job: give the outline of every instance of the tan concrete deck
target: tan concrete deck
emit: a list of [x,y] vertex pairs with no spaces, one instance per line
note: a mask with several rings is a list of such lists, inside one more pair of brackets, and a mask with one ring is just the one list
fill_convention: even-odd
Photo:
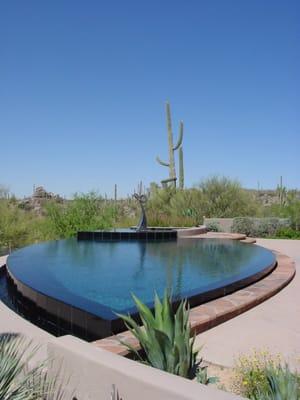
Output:
[[300,291],[300,240],[283,240],[257,239],[258,244],[271,249],[282,252],[293,258],[296,262],[296,275],[292,282],[280,292],[270,299],[245,313],[197,336],[195,344],[204,345],[202,352],[204,359],[213,363],[226,366],[233,366],[235,357],[242,353],[248,353],[253,349],[268,349],[273,353],[280,353],[287,362],[293,367],[299,368],[300,364]]

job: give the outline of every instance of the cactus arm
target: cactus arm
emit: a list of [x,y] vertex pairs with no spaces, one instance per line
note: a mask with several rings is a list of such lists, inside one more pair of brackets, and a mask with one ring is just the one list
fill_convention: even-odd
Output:
[[169,167],[171,165],[169,163],[163,162],[157,155],[156,160],[157,162],[163,166]]
[[182,145],[179,149],[179,187],[181,190],[184,189],[184,169],[183,154],[183,150]]
[[174,151],[178,149],[181,146],[183,138],[183,121],[181,121],[180,124],[179,133],[179,137],[177,143],[173,148]]

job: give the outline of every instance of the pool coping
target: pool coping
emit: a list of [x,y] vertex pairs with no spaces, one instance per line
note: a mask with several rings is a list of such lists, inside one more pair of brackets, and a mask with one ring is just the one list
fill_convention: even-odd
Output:
[[[276,294],[289,284],[294,277],[296,272],[294,260],[286,255],[273,250],[273,253],[276,255],[277,265],[271,273],[260,280],[244,288],[223,297],[218,298],[201,305],[191,308],[190,313],[190,321],[193,333],[198,334],[210,329],[247,311],[268,299]],[[91,342],[92,345],[122,356],[127,356],[129,353],[127,349],[121,342],[126,342],[138,350],[140,345],[130,331],[125,331],[118,334]]]

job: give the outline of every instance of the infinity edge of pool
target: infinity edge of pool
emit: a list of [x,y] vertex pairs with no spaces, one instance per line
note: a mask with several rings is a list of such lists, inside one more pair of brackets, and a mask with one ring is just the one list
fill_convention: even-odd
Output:
[[[7,274],[9,279],[11,294],[22,309],[22,314],[40,318],[48,321],[58,328],[58,335],[70,333],[88,340],[93,340],[109,336],[113,333],[118,333],[124,330],[124,325],[121,319],[107,306],[74,295],[74,292],[71,297],[75,304],[68,301],[68,291],[64,288],[66,297],[58,299],[48,295],[37,288],[32,287],[27,283],[25,284],[17,275],[13,273],[10,267],[10,263],[15,253],[7,259]],[[272,271],[276,265],[276,259],[273,253],[268,250],[261,248],[265,252],[269,253],[270,259],[267,265],[263,265],[261,269],[253,274],[222,285],[217,287],[209,288],[205,291],[200,293],[195,290],[188,293],[174,301],[174,308],[182,297],[187,297],[191,307],[199,305],[206,302],[231,293],[257,281],[261,279]],[[121,312],[130,314],[135,318],[137,318],[135,307],[130,307]],[[254,246],[250,244],[239,244],[243,246]],[[226,238],[225,242],[232,241]],[[23,248],[16,253],[22,252]],[[211,240],[216,242],[221,240]],[[149,307],[153,305],[148,303]],[[255,245],[256,248],[260,247]]]

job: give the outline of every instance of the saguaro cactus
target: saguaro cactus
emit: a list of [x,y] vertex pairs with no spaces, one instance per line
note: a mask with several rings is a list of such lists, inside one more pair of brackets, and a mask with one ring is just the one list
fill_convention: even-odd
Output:
[[115,184],[114,187],[114,200],[116,203],[117,199],[117,184]]
[[183,136],[183,121],[180,122],[179,133],[177,144],[174,147],[173,140],[173,136],[171,116],[170,105],[167,101],[166,105],[167,127],[168,140],[169,154],[169,162],[161,161],[159,157],[156,157],[157,162],[162,165],[169,168],[169,179],[163,180],[161,183],[166,184],[170,182],[176,188],[176,178],[177,180],[176,174],[175,159],[174,154],[176,150],[180,149],[182,144]]
[[277,189],[276,189],[279,201],[280,206],[283,207],[285,204],[286,203],[287,191],[285,186],[283,186],[283,180],[281,175],[280,178],[280,183],[277,187]]
[[183,154],[183,150],[182,145],[179,149],[179,187],[180,189],[184,189],[184,167]]

